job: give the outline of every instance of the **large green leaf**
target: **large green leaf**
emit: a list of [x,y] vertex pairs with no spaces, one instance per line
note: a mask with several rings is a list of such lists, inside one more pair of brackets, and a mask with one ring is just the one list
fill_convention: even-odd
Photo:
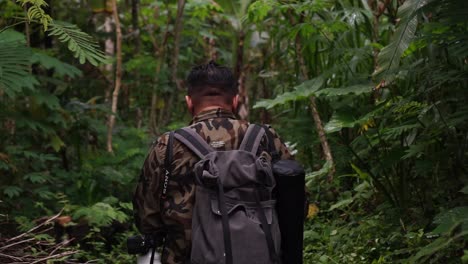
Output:
[[440,237],[435,240],[431,243],[424,247],[420,250],[413,256],[409,260],[410,263],[427,263],[428,258],[432,255],[448,246],[452,243],[468,235],[468,207],[464,206],[465,207],[457,207],[441,213],[435,217],[434,223],[439,225],[429,235],[440,235]]
[[468,205],[463,207],[457,207],[443,212],[437,215],[434,220],[434,223],[439,225],[430,233],[435,234],[442,234],[450,232],[453,228],[460,224],[462,225],[462,229],[468,232]]
[[265,108],[269,109],[274,107],[278,105],[283,105],[289,102],[294,101],[306,99],[315,93],[322,86],[324,82],[323,78],[318,77],[311,80],[306,81],[295,87],[294,91],[284,93],[278,96],[274,99],[270,99],[262,100],[258,102],[254,105],[254,108]]
[[339,131],[343,128],[348,127],[353,127],[356,123],[356,121],[352,114],[348,112],[340,112],[336,111],[332,116],[332,117],[327,124],[326,124],[324,128],[326,133],[331,133]]
[[365,93],[370,93],[372,90],[372,86],[369,84],[362,84],[339,88],[327,88],[319,90],[324,84],[324,80],[321,76],[313,79],[306,81],[295,87],[293,91],[284,93],[279,95],[273,99],[268,99],[262,100],[258,102],[254,105],[254,108],[264,108],[269,109],[279,105],[283,105],[289,102],[307,99],[311,96],[326,96],[340,96],[344,95],[353,94],[357,95]]
[[403,54],[408,48],[415,35],[418,24],[418,17],[416,16],[421,9],[428,4],[431,0],[407,0],[398,10],[398,14],[400,21],[391,42],[380,51],[378,58],[378,62],[379,66],[374,74],[387,79],[387,81],[392,79],[390,73],[396,70],[400,64],[400,60]]
[[318,96],[323,96],[321,95],[330,96],[338,96],[350,94],[360,95],[358,94],[368,93],[372,92],[372,85],[368,84],[358,84],[360,85],[349,86],[351,87],[337,88],[328,88],[320,90],[315,94]]
[[81,76],[81,71],[77,68],[72,65],[63,62],[38,50],[34,50],[34,53],[32,54],[31,61],[32,65],[37,63],[43,66],[44,68],[49,69],[53,69],[57,75],[61,77],[66,76],[68,76],[72,78]]

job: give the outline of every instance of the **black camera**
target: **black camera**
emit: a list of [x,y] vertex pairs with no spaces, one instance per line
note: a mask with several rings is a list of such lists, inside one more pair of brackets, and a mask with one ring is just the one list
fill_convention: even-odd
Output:
[[164,240],[163,236],[145,235],[144,236],[140,235],[135,235],[137,236],[132,236],[128,238],[127,239],[127,250],[129,254],[141,254],[141,255],[145,254],[151,249],[158,247],[162,245]]

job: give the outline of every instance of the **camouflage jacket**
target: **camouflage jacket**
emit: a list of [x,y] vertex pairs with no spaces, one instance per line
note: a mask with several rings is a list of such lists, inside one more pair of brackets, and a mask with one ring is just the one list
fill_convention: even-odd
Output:
[[[168,184],[166,198],[162,205],[160,200],[164,175],[164,163],[168,138],[168,132],[160,137],[150,150],[143,167],[133,200],[136,226],[142,234],[154,234],[163,228],[168,231],[162,256],[162,263],[185,263],[190,256],[191,242],[191,224],[192,210],[195,198],[195,187],[193,181],[192,167],[199,159],[187,147],[174,139],[173,150],[172,175]],[[232,113],[221,109],[215,109],[202,112],[194,118],[189,127],[193,129],[217,150],[229,150],[238,148],[249,124],[247,121],[237,120]],[[276,150],[280,155],[281,159],[289,159],[293,157],[273,129],[269,128],[274,137]],[[259,148],[259,155],[265,155],[269,158],[271,157],[267,154],[268,138],[264,137]]]

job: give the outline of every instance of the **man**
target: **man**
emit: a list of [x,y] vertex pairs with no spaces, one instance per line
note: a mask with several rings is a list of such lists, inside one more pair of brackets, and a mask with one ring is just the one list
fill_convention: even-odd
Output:
[[[176,139],[173,143],[173,150],[172,175],[167,184],[167,195],[161,204],[161,195],[164,182],[166,150],[168,142],[168,132],[158,139],[157,143],[151,149],[144,163],[141,176],[134,197],[134,204],[136,225],[142,234],[158,234],[161,230],[165,230],[166,237],[161,258],[162,263],[186,263],[190,260],[191,238],[191,221],[195,190],[192,168],[199,158]],[[211,61],[205,65],[194,67],[187,78],[188,94],[185,99],[188,109],[194,118],[189,127],[201,136],[212,147],[217,150],[229,150],[238,148],[249,125],[247,121],[239,120],[234,115],[238,105],[238,93],[236,80],[230,70]],[[281,159],[291,159],[291,154],[274,131],[270,129],[274,142],[275,150]],[[267,137],[263,137],[258,153],[271,158],[268,152],[269,142]]]

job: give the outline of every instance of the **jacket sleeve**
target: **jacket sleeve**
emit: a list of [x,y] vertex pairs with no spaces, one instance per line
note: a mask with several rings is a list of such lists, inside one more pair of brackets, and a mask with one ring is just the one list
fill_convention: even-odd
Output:
[[161,197],[161,187],[164,175],[164,164],[165,152],[167,144],[167,133],[159,138],[149,151],[142,168],[133,199],[134,218],[136,226],[142,234],[155,234],[162,229],[163,225],[161,218],[161,205],[160,201]]
[[[290,159],[294,159],[294,157],[290,150],[288,148],[280,137],[276,132],[271,126],[268,126],[269,130],[270,131],[274,141],[274,146],[280,159],[285,160]],[[268,140],[269,140],[268,136],[267,139]],[[266,144],[270,144],[269,142]]]

